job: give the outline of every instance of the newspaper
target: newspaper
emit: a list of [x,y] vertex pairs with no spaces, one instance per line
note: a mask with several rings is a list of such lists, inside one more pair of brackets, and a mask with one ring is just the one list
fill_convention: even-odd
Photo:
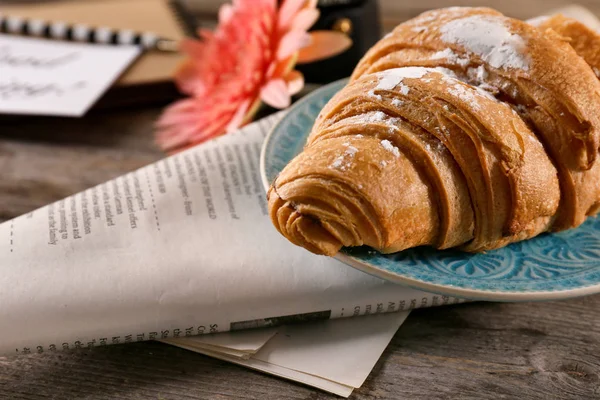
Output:
[[259,173],[259,154],[265,135],[282,114],[277,114],[240,130],[57,202],[0,225],[0,322],[0,354],[18,354],[97,346],[157,339],[177,338],[201,334],[276,325],[295,321],[347,317],[411,309],[430,305],[456,303],[461,300],[421,292],[392,284],[365,274],[330,258],[313,255],[291,244],[278,234],[267,217],[267,204]]
[[259,329],[252,329],[164,340],[162,342],[215,358],[314,387],[345,397],[350,396],[354,389],[361,387],[396,332],[409,315],[410,311],[377,314],[355,318],[339,318],[306,323]]
[[392,338],[398,329],[409,315],[410,311],[405,311],[354,318],[343,318],[303,324],[290,325],[274,328],[240,331],[175,339],[168,339],[163,342],[196,352],[311,386],[345,397],[349,396],[355,388],[361,387]]

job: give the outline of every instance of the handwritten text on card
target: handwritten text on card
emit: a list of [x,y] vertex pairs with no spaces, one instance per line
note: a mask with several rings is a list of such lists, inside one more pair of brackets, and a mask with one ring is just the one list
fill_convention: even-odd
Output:
[[0,113],[9,114],[80,116],[84,114],[138,55],[140,50],[134,46],[106,46],[63,42],[26,38],[8,35],[0,35]]

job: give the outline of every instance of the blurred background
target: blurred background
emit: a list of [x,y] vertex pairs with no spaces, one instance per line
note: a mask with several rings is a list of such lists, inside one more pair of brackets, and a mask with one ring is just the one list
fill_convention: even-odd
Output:
[[[379,0],[383,25],[389,29],[406,19],[411,18],[426,10],[451,6],[484,6],[494,8],[512,17],[521,18],[528,18],[545,12],[550,9],[562,7],[574,3],[567,0]],[[219,6],[225,0],[186,0],[185,3],[198,14],[208,16],[215,13]],[[578,4],[598,13],[600,9],[600,0],[579,0]],[[326,0],[319,3],[344,3],[347,1]]]
[[[379,0],[383,24],[385,28],[390,28],[402,21],[429,9],[452,6],[481,6],[492,7],[510,16],[518,18],[528,18],[554,8],[562,7],[574,3],[567,0]],[[207,20],[215,16],[220,5],[227,2],[227,0],[181,0],[185,5],[199,17]],[[44,3],[62,1],[82,2],[80,0],[1,0],[0,5],[7,4]],[[576,3],[598,13],[600,10],[600,0],[580,0]],[[320,4],[340,4],[358,2],[353,0],[321,0]],[[117,2],[122,0],[103,0]]]

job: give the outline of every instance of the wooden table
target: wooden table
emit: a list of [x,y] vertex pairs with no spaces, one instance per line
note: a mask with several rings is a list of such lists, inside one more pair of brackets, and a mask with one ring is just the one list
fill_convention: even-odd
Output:
[[[451,397],[482,399],[515,398],[600,398],[600,295],[560,302],[525,304],[478,303],[414,311],[396,335],[364,386],[352,396],[357,399],[402,398],[445,399]],[[0,358],[0,399],[6,399],[134,399],[275,398],[322,399],[333,397],[319,391],[159,343],[143,343],[112,346],[85,351]],[[153,145],[152,124],[160,108],[95,112],[82,119],[29,118],[0,122],[0,220],[6,220],[159,159],[163,156]]]
[[[600,399],[600,295],[560,302],[524,304],[477,303],[414,311],[395,336],[363,387],[352,394],[354,399],[409,398],[414,399],[491,399],[512,398],[535,399]],[[0,358],[0,399],[205,399],[209,398],[296,399],[323,399],[335,397],[316,390],[163,344],[150,342],[113,346],[82,351]],[[41,118],[0,120],[0,221],[4,221],[159,159],[163,156],[152,144],[152,124],[160,108],[96,111],[81,120]],[[521,15],[524,9],[541,9],[542,0],[531,2],[511,1],[512,14]],[[413,3],[425,6],[417,1],[406,1],[408,10]],[[561,1],[552,1],[552,6],[560,5]]]

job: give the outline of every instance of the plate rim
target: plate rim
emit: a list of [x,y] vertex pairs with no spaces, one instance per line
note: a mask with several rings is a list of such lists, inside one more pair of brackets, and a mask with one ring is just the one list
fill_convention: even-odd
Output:
[[[333,258],[351,267],[389,282],[433,293],[474,300],[510,302],[537,301],[547,301],[560,300],[600,293],[600,281],[594,284],[568,289],[551,291],[547,290],[525,291],[498,291],[468,288],[442,284],[437,284],[395,273],[375,267],[365,262],[356,259],[349,255],[339,251]],[[341,83],[349,79],[345,78],[330,83],[319,88],[304,97],[292,105],[281,119],[275,123],[266,136],[261,147],[259,166],[261,179],[264,189],[268,192],[270,185],[266,172],[266,157],[267,149],[272,142],[279,127],[293,114],[294,110],[299,108],[306,103],[320,96],[327,88]]]
[[581,297],[593,294],[600,293],[600,283],[570,289],[550,291],[497,291],[478,289],[464,288],[456,286],[437,284],[397,274],[374,267],[366,263],[357,260],[346,254],[339,252],[334,258],[352,267],[370,275],[375,276],[386,281],[433,293],[473,300],[511,302],[538,301],[550,301]]

